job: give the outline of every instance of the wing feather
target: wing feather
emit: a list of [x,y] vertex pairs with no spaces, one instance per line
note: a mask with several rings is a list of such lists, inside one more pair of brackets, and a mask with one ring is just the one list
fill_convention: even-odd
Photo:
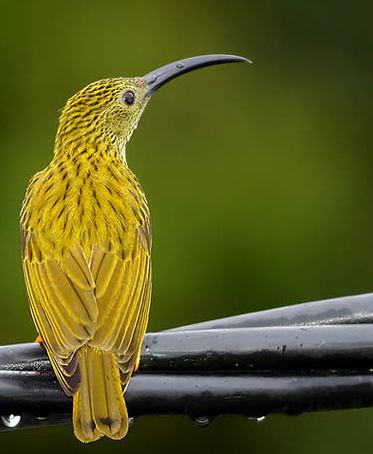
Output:
[[71,251],[67,251],[60,261],[53,259],[36,235],[29,233],[25,236],[21,230],[21,235],[25,244],[23,251],[23,267],[32,316],[46,348],[59,381],[67,394],[74,394],[79,385],[80,377],[78,363],[75,352],[91,338],[94,331],[98,314],[97,303],[94,294],[94,280],[81,248],[75,248]]
[[[140,269],[138,282],[130,303],[131,310],[128,319],[121,319],[119,324],[115,343],[112,349],[117,352],[127,352],[133,337],[136,326],[140,323],[139,318],[144,303],[144,295],[146,290],[147,282],[146,275],[147,277],[149,271],[148,268],[149,257],[146,257]],[[141,281],[142,285],[139,284]]]
[[[121,366],[122,364],[121,370],[128,372],[127,368],[130,360],[134,355],[138,349],[138,345],[143,337],[145,333],[150,307],[151,292],[152,286],[151,277],[147,282],[143,298],[143,303],[141,306],[141,313],[139,314],[138,323],[137,323],[132,337],[131,342],[127,349],[124,353],[117,352],[116,356],[118,361]],[[150,262],[148,271],[150,278],[151,276]]]
[[71,250],[67,253],[61,261],[61,268],[69,270],[69,278],[75,283],[83,290],[90,290],[95,287],[95,282],[85,257],[81,248],[75,248],[73,251]]
[[91,250],[90,265],[91,272],[94,279],[96,283],[96,281],[98,273],[105,255],[105,252],[103,248],[98,246],[93,246]]
[[[142,230],[136,229],[132,250],[121,250],[113,249],[104,253],[100,247],[92,248],[91,263],[96,264],[100,262],[100,257],[104,257],[101,267],[97,266],[91,268],[92,274],[97,276],[96,283],[96,294],[100,317],[94,337],[88,344],[98,348],[112,351],[115,355],[121,372],[126,371],[125,378],[121,378],[124,388],[131,375],[136,359],[141,347],[142,340],[147,324],[149,312],[151,292],[151,266],[150,255],[151,239],[146,237],[147,228]],[[106,273],[99,279],[103,269]],[[143,239],[139,236],[143,234]]]
[[100,299],[107,290],[110,283],[112,286],[112,280],[114,269],[115,269],[117,260],[115,254],[108,252],[106,252],[102,260],[96,276],[96,298]]
[[[45,279],[49,281],[55,292],[59,300],[64,306],[67,312],[69,312],[70,316],[86,326],[92,325],[92,323],[97,319],[98,311],[94,298],[83,299],[83,295],[79,294],[82,289],[78,290],[79,286],[71,281],[69,272],[69,268],[65,268],[67,272],[64,272],[57,260],[50,259],[45,261],[46,273]],[[93,296],[93,287],[90,292]]]

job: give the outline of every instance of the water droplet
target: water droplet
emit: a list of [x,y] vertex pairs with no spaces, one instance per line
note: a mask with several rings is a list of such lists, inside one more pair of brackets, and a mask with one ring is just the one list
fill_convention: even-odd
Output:
[[204,416],[195,416],[197,417],[192,417],[192,419],[196,426],[200,428],[205,428],[211,425],[215,418],[214,417]]
[[136,420],[136,418],[134,417],[129,417],[129,425],[131,428],[134,424]]
[[19,425],[19,424],[21,420],[21,416],[19,415],[9,414],[11,415],[1,416],[1,420],[2,422],[6,427],[13,428]]
[[177,62],[176,67],[180,69],[184,68],[184,64],[182,63],[178,63]]
[[148,352],[149,352],[150,348],[147,344],[145,347],[145,351]]
[[254,422],[261,422],[265,420],[266,418],[266,416],[248,416],[247,419]]

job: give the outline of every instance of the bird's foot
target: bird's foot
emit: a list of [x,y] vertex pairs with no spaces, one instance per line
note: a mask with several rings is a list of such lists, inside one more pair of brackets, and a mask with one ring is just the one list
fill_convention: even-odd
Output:
[[138,370],[140,366],[140,362],[141,352],[139,352],[138,356],[137,356],[134,368],[134,372],[135,374]]

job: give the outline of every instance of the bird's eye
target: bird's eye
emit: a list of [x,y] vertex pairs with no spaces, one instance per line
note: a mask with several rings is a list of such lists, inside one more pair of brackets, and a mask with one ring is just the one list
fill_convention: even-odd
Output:
[[135,96],[133,92],[131,91],[126,91],[123,95],[122,100],[123,98],[124,103],[128,105],[132,105],[133,104],[135,100]]

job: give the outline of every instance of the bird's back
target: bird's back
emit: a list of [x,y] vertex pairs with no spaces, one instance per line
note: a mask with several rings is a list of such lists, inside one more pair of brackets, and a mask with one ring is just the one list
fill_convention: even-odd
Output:
[[135,238],[138,227],[146,228],[150,226],[150,215],[145,196],[136,176],[122,163],[118,159],[90,160],[83,159],[74,162],[70,160],[62,161],[54,161],[45,169],[34,176],[28,185],[21,212],[21,228],[24,232],[33,231],[46,243],[46,247],[58,257],[62,255],[64,249],[71,247],[79,242],[88,258],[92,246],[107,241],[124,242],[124,249],[130,248]]
[[151,228],[149,211],[145,197],[137,179],[119,159],[102,157],[97,159],[84,153],[79,159],[54,160],[45,170],[35,175],[28,186],[21,213],[21,231],[23,266],[32,315],[48,353],[57,376],[66,393],[74,396],[74,426],[76,435],[83,441],[91,441],[105,435],[115,438],[122,438],[128,430],[128,419],[122,394],[133,371],[147,324],[151,290]]

